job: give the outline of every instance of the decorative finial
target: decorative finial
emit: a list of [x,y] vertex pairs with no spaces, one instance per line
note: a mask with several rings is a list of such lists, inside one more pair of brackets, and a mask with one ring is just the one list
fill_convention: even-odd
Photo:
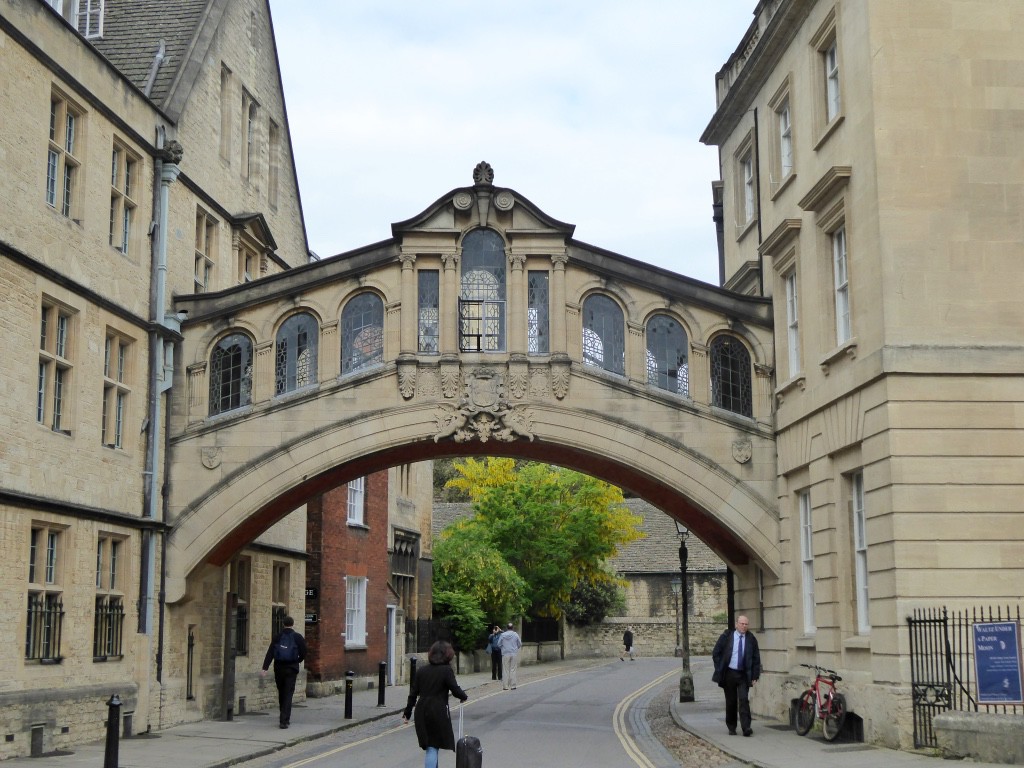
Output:
[[493,184],[494,173],[490,164],[485,161],[482,161],[475,166],[473,173],[473,178],[474,184]]

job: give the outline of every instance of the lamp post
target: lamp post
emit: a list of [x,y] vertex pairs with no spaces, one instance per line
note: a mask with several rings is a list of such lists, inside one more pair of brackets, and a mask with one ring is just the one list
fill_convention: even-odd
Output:
[[679,575],[672,578],[670,583],[675,602],[676,619],[675,624],[676,641],[675,646],[675,657],[681,657],[683,653],[681,642],[680,627],[680,594],[682,581]]
[[678,536],[680,541],[679,554],[681,581],[682,609],[682,671],[679,686],[679,699],[681,703],[695,701],[695,693],[692,672],[690,668],[690,656],[688,622],[688,574],[687,567],[688,553],[686,542],[690,534],[687,528],[678,521],[675,521]]

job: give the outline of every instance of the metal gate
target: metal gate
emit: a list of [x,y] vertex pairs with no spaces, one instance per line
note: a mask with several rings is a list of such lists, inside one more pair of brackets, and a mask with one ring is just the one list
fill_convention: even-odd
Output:
[[1021,617],[1020,605],[1014,611],[1007,605],[1004,613],[1002,607],[977,608],[949,614],[946,608],[917,609],[907,619],[909,629],[914,737],[915,748],[938,746],[933,727],[934,716],[948,710],[983,711],[1004,714],[1024,714],[1024,705],[979,704],[973,695],[975,675],[972,636],[974,624],[1008,620],[1020,623]]

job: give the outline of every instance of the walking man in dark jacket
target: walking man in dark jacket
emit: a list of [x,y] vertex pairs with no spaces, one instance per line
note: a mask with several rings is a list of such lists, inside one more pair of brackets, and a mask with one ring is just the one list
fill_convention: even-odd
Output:
[[293,696],[300,665],[307,653],[307,646],[304,637],[293,629],[294,619],[287,615],[282,622],[283,628],[280,634],[273,639],[263,661],[260,677],[264,677],[273,661],[275,682],[278,692],[280,715],[280,728],[285,729],[289,727]]
[[726,723],[730,735],[736,735],[737,715],[744,736],[752,736],[751,717],[749,703],[749,689],[756,684],[761,672],[761,663],[757,640],[748,630],[749,622],[745,614],[736,618],[735,630],[728,630],[720,636],[713,650],[712,657],[714,665],[713,681],[724,689],[726,704]]

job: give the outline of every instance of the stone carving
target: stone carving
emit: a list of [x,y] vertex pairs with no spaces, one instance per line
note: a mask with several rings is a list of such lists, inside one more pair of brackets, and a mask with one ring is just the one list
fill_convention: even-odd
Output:
[[740,464],[748,463],[752,457],[752,442],[748,439],[734,441],[732,444],[732,455],[735,461]]
[[417,371],[416,365],[398,365],[398,384],[400,393],[403,399],[408,400],[412,398],[415,393],[416,385]]
[[219,447],[203,447],[201,450],[201,460],[204,467],[211,470],[220,466],[222,459],[222,449]]
[[481,161],[474,169],[473,174],[473,180],[474,184],[493,184],[494,172],[490,164],[485,161]]
[[458,391],[460,367],[457,365],[453,366],[443,365],[441,371],[441,390],[445,398],[454,398]]
[[420,372],[418,376],[417,388],[420,395],[425,398],[436,398],[440,395],[439,374],[437,368],[429,368]]
[[515,202],[513,194],[507,190],[503,190],[495,196],[494,201],[495,206],[498,210],[505,211],[511,210]]
[[550,393],[547,374],[544,369],[537,369],[531,372],[530,379],[530,388],[531,396],[535,398],[546,398]]
[[528,386],[528,374],[523,370],[509,371],[509,390],[513,398],[517,400],[523,399],[526,394]]
[[527,411],[523,406],[511,407],[505,398],[504,376],[495,370],[480,367],[464,376],[464,391],[457,407],[449,404],[443,404],[436,418],[438,430],[434,437],[435,443],[450,437],[457,443],[464,443],[476,439],[483,443],[493,439],[498,442],[511,442],[521,436],[533,441],[532,422]]
[[559,367],[557,368],[553,366],[551,371],[552,379],[552,392],[558,400],[564,399],[567,395],[569,390],[570,374],[568,367]]
[[473,199],[471,195],[467,192],[463,191],[456,194],[453,199],[453,203],[456,208],[460,210],[467,210],[471,207]]

